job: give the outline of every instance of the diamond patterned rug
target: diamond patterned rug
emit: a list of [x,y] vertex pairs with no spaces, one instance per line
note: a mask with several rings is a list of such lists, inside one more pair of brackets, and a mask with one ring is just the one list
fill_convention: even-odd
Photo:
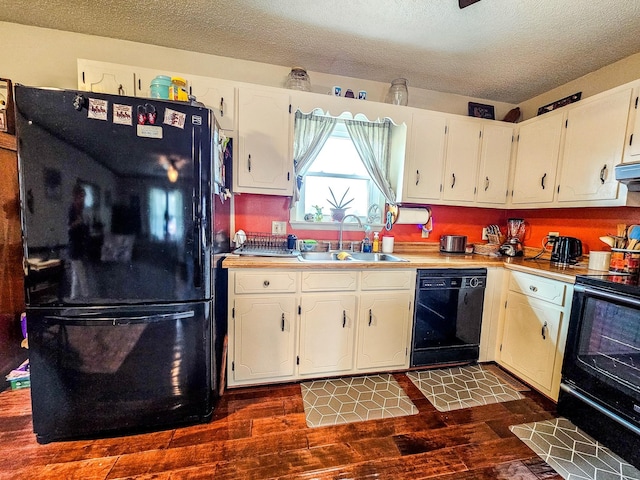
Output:
[[640,471],[616,455],[608,449],[572,424],[569,420],[560,417],[556,419],[512,426],[510,430],[539,456],[556,470],[565,480],[640,480]]
[[376,375],[320,380],[301,383],[302,396],[307,425],[313,427],[342,424],[375,419],[397,417],[417,414],[418,410],[391,374]]
[[479,365],[470,365],[461,367],[407,372],[407,376],[434,406],[437,410],[441,412],[521,399],[524,398],[515,388],[486,369]]

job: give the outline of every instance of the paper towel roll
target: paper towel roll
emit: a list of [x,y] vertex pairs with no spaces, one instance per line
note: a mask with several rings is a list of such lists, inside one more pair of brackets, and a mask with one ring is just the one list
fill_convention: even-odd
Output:
[[428,223],[431,216],[430,209],[423,207],[406,207],[404,206],[399,208],[398,215],[396,223],[401,224],[419,224],[423,225]]

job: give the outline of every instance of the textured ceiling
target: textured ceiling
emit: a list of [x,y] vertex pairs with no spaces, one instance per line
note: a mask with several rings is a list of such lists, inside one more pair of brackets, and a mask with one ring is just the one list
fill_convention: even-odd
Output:
[[300,65],[311,71],[386,82],[398,77],[407,77],[410,86],[516,104],[640,51],[640,0],[483,0],[460,11],[457,0],[118,0],[95,2],[84,0],[0,0],[0,20],[177,48],[181,49],[290,67]]

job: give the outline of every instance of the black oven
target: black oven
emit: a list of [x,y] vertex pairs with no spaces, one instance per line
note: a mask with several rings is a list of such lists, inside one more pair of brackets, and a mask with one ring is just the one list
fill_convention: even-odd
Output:
[[637,277],[603,275],[599,276],[578,276],[576,280],[562,373],[561,391],[558,406],[558,412],[635,466],[640,468],[640,290]]

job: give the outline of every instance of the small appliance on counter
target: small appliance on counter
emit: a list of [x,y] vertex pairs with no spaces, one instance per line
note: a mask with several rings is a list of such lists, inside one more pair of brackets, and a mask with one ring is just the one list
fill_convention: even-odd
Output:
[[518,218],[510,218],[507,223],[507,241],[500,246],[499,251],[504,255],[512,257],[523,255],[523,241],[525,233],[525,223],[524,219]]
[[440,237],[440,246],[439,250],[443,253],[465,253],[466,244],[467,240],[467,236],[455,235],[444,235]]
[[578,238],[560,236],[555,239],[551,256],[551,263],[558,265],[576,265],[582,256],[582,243]]

